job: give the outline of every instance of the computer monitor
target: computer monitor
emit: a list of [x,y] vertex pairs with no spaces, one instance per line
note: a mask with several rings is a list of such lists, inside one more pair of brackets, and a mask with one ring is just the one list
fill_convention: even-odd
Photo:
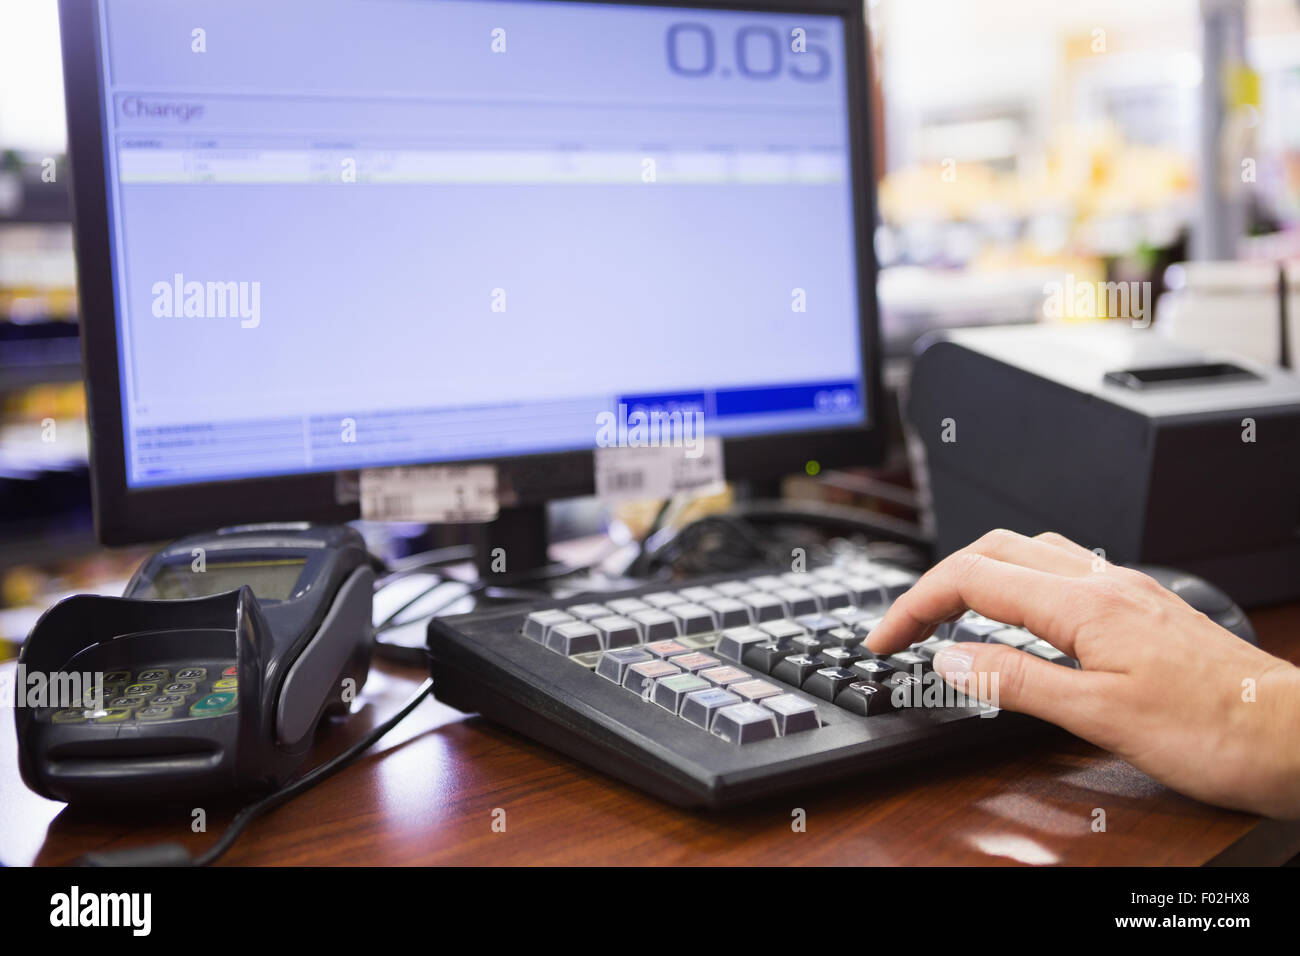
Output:
[[600,414],[626,408],[700,411],[706,433],[722,439],[727,478],[760,478],[878,459],[881,436],[865,34],[861,0],[640,3],[538,0],[60,0],[97,529],[104,543],[143,541],[229,523],[293,519],[344,520],[358,515],[345,477],[362,469],[426,463],[492,462],[505,507],[591,493]]

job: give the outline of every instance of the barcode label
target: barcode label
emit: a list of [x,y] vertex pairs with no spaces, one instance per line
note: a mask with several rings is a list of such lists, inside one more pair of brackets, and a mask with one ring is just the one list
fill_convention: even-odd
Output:
[[666,498],[684,492],[709,493],[722,488],[724,480],[722,441],[715,437],[703,438],[691,452],[682,447],[596,447],[594,454],[596,495],[603,500],[615,500],[633,498]]
[[477,523],[494,520],[498,511],[496,468],[489,465],[468,466],[425,466],[362,470],[359,483],[361,516],[365,520],[390,521],[411,521],[433,523]]

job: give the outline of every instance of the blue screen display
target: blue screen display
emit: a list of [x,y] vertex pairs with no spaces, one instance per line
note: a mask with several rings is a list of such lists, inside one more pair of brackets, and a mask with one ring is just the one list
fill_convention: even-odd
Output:
[[698,408],[705,432],[724,437],[843,427],[865,421],[843,23],[837,17],[532,0],[100,0],[103,108],[127,483],[136,487],[593,448],[601,415],[627,406]]

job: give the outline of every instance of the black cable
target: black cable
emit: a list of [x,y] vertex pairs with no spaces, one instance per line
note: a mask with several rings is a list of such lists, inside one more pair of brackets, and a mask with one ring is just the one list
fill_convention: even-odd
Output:
[[[432,617],[464,598],[482,592],[489,587],[484,581],[471,584],[464,582],[459,582],[454,579],[444,579],[422,590],[414,597],[402,605],[375,627],[375,637],[395,628],[406,626]],[[436,589],[448,583],[459,583],[466,584],[466,590],[459,592],[430,611],[408,620],[398,621],[396,617]]]
[[238,813],[215,844],[195,859],[193,866],[208,866],[226,852],[253,819],[336,773],[376,743],[406,717],[432,692],[433,678],[427,678],[401,709],[352,746],[289,785],[246,807]]

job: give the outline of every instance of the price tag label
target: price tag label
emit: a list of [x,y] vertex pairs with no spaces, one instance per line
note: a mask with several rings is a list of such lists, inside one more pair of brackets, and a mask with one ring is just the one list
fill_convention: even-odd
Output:
[[488,465],[449,466],[433,465],[362,470],[359,489],[361,516],[365,520],[440,523],[479,523],[495,520],[498,510],[496,467]]
[[670,446],[654,447],[596,447],[594,454],[596,495],[603,500],[617,500],[641,498],[666,498],[685,493],[712,494],[724,488],[723,446],[720,438],[711,436],[702,439],[691,449]]

